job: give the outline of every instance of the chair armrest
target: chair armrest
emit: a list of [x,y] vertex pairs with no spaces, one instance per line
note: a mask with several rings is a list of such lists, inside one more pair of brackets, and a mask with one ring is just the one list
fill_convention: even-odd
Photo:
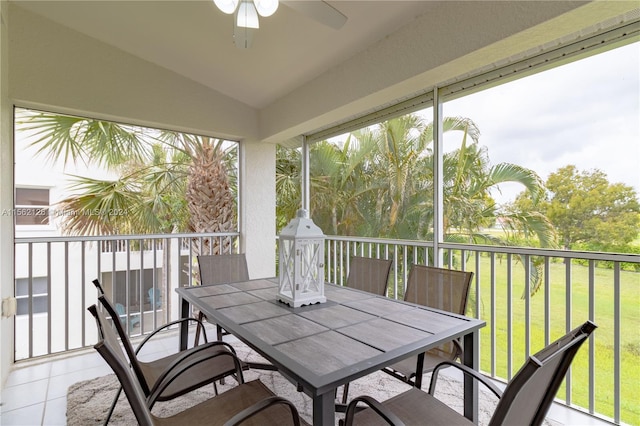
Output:
[[434,395],[435,391],[436,383],[440,369],[446,367],[455,367],[465,374],[473,377],[484,385],[494,394],[500,399],[502,395],[502,391],[485,376],[474,370],[462,364],[450,361],[443,361],[437,365],[433,370],[428,394]]
[[[181,375],[190,369],[204,362],[220,356],[229,356],[233,359],[236,371],[237,379],[240,384],[244,383],[242,364],[238,357],[234,353],[224,349],[215,348],[219,346],[219,342],[212,342],[211,344],[199,346],[193,349],[183,358],[183,362],[175,362],[162,373],[150,391],[147,401],[147,405],[151,409],[159,397],[169,385]],[[211,352],[203,356],[200,356],[193,359],[188,359],[201,352],[213,349]]]
[[[195,365],[199,364],[198,360],[205,361],[216,357],[219,352],[231,352],[236,359],[237,357],[234,348],[228,343],[215,341],[217,342],[210,342],[185,351],[178,356],[172,363],[168,365],[158,377],[155,384],[163,383],[169,377],[173,375],[174,371],[178,371],[176,377]],[[210,355],[201,355],[201,352],[210,350],[212,351]],[[195,361],[188,360],[193,357],[198,356],[199,358]],[[242,376],[238,376],[239,383],[242,383]],[[241,366],[243,367],[243,363],[238,360]]]
[[396,426],[404,426],[405,424],[393,413],[374,398],[365,395],[354,398],[348,405],[345,415],[345,426],[352,426],[357,407],[356,408],[358,402],[362,402],[369,406],[374,411],[386,421],[389,425]]
[[[194,356],[200,356],[202,351],[210,349],[215,352],[220,351],[224,352],[227,351],[231,352],[236,358],[237,356],[235,350],[229,343],[216,341],[215,342],[211,342],[186,350],[173,360],[171,364],[169,364],[155,382],[160,382],[171,373],[175,369],[180,367],[183,365],[187,365],[188,359]],[[244,363],[240,360],[240,364],[244,367]],[[209,359],[213,357],[206,357]]]
[[234,426],[240,424],[251,417],[259,413],[267,408],[277,404],[287,405],[291,412],[293,422],[295,426],[300,426],[299,414],[294,404],[284,398],[276,396],[272,396],[257,402],[241,411],[225,422],[223,426]]
[[149,334],[143,339],[135,350],[136,355],[148,341],[158,333],[168,328],[186,321],[193,321],[202,325],[203,329],[202,330],[205,343],[209,342],[206,335],[206,329],[205,331],[203,322],[195,318],[190,317],[186,318],[183,318],[176,320],[170,322],[159,327]]

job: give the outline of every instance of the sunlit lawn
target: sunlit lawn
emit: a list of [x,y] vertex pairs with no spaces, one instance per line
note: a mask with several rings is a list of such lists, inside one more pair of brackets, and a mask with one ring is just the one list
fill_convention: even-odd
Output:
[[[640,273],[622,271],[620,288],[621,406],[621,419],[623,423],[640,424],[640,400],[637,396],[638,386],[640,382]],[[612,270],[596,268],[594,275],[595,312],[594,321],[598,327],[592,336],[595,347],[595,411],[613,418],[614,378],[614,283]],[[550,274],[550,310],[551,340],[558,338],[574,327],[589,319],[589,280],[587,267],[572,265],[570,272],[572,285],[569,297],[564,283],[567,272],[565,263],[551,263]],[[507,262],[496,260],[495,313],[496,328],[495,375],[507,379],[508,346],[507,323],[509,304],[507,294]],[[521,264],[513,262],[512,273],[513,286],[511,300],[512,375],[516,373],[526,359],[525,346],[525,302],[522,298],[524,283],[524,269]],[[486,372],[491,372],[491,310],[490,265],[489,257],[482,257],[480,264],[481,291],[480,316],[488,322],[481,334],[481,368]],[[589,343],[585,343],[572,364],[572,388],[571,403],[585,408],[589,407]],[[545,346],[544,336],[545,324],[544,289],[540,289],[530,300],[530,352],[534,353]],[[566,393],[564,385],[558,393],[558,398],[565,400]],[[565,324],[566,312],[571,312],[572,324]],[[467,269],[473,270],[475,262],[469,262]],[[472,295],[471,303],[475,303],[476,296]]]

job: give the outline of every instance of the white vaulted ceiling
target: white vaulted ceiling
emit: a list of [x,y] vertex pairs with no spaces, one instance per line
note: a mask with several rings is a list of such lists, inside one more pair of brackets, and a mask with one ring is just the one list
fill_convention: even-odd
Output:
[[76,1],[31,1],[13,0],[18,7],[180,75],[247,106],[257,113],[260,138],[277,142],[336,123],[407,97],[459,76],[569,37],[578,37],[580,32],[632,10],[637,2],[493,1],[327,1],[348,18],[344,26],[338,30],[324,25],[283,4],[272,17],[261,18],[251,49],[239,49],[234,46],[232,16],[222,14],[210,0]]

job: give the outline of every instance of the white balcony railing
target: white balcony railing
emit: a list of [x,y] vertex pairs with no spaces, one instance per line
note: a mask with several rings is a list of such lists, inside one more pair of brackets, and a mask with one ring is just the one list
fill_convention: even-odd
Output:
[[[483,318],[487,323],[480,336],[481,370],[498,380],[508,381],[528,356],[588,318],[599,326],[587,346],[579,354],[558,395],[559,400],[568,406],[614,423],[638,423],[640,404],[634,396],[640,373],[640,328],[637,302],[640,291],[640,256],[636,255],[490,246],[439,244],[445,267],[475,272],[467,315]],[[111,300],[123,304],[130,334],[143,334],[179,316],[176,287],[192,284],[196,270],[194,248],[199,245],[215,254],[220,246],[224,253],[235,252],[238,246],[238,234],[182,234],[97,237],[16,238],[16,294],[19,300],[19,313],[16,318],[16,361],[84,348],[96,341],[96,328],[85,308],[96,302],[96,291],[90,281],[99,277]],[[432,264],[434,246],[432,242],[329,236],[326,242],[326,279],[339,285],[346,282],[349,258],[355,254],[394,260],[388,296],[401,299],[411,264]],[[157,304],[148,297],[151,287],[161,295]],[[537,292],[525,291],[539,284]]]
[[[568,406],[617,424],[623,423],[636,424],[640,421],[640,403],[634,395],[640,373],[640,320],[638,298],[640,291],[640,256],[629,254],[579,252],[560,250],[439,243],[444,267],[475,272],[467,315],[485,319],[488,325],[480,333],[480,361],[483,372],[498,380],[507,381],[515,374],[526,358],[588,318],[599,325],[587,347],[579,353],[557,397]],[[394,260],[387,296],[400,298],[412,263],[432,265],[433,242],[328,236],[326,251],[327,280],[342,284],[346,282],[349,256],[356,255],[385,258]],[[537,288],[535,292],[525,290]]]
[[97,292],[92,283],[95,278],[99,279],[112,302],[122,306],[123,319],[132,335],[143,334],[178,317],[178,301],[174,288],[191,284],[196,272],[195,247],[202,247],[203,253],[235,252],[239,233],[213,233],[208,234],[175,234],[89,237],[15,238],[15,257],[16,295],[18,301],[18,313],[16,317],[15,356],[16,361],[87,347],[97,341],[95,324],[85,308],[97,302]]

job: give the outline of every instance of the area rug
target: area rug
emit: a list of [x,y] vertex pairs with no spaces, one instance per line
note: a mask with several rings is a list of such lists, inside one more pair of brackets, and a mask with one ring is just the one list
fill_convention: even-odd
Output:
[[[80,382],[69,387],[67,397],[67,425],[78,426],[99,425],[103,423],[112,401],[119,387],[119,383],[114,374]],[[277,372],[253,369],[245,372],[245,381],[259,379],[275,393],[288,399],[294,403],[302,416],[310,423],[312,419],[312,404],[310,398],[301,392],[297,392],[296,387]],[[349,398],[361,395],[369,395],[381,401],[385,400],[408,389],[408,385],[382,372],[377,372],[350,383]],[[171,401],[156,403],[152,412],[159,417],[169,416],[214,396],[213,386],[206,387]],[[462,383],[441,374],[438,380],[436,396],[454,409],[462,411]],[[110,421],[109,425],[136,425],[137,423],[124,394],[122,394]],[[493,395],[480,391],[480,424],[487,424],[497,401]],[[255,362],[266,362],[260,356],[242,343],[234,342],[233,345],[242,360]],[[227,379],[225,385],[218,385],[219,392],[223,392],[238,384],[232,379]],[[336,417],[336,424],[343,415],[339,413]],[[342,389],[338,389],[338,397],[342,396]],[[428,383],[429,375],[425,375],[425,383]]]

